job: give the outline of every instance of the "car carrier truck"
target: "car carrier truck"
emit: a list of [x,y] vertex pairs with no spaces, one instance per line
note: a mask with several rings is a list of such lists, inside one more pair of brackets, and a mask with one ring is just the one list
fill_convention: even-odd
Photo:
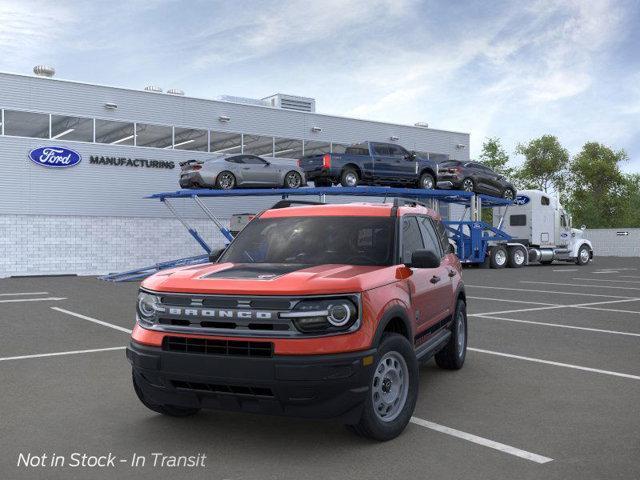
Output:
[[591,242],[583,238],[585,226],[580,229],[572,228],[570,216],[561,205],[558,199],[542,191],[536,190],[519,191],[513,205],[509,206],[505,212],[503,207],[494,207],[493,225],[512,238],[506,242],[489,246],[488,261],[493,268],[500,268],[506,266],[519,267],[529,263],[551,264],[553,261],[574,262],[579,265],[585,265],[593,259],[593,250]]

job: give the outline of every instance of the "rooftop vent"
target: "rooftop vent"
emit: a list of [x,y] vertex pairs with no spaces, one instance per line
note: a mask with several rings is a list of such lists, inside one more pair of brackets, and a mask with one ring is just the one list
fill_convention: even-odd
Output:
[[182,90],[178,89],[169,89],[168,91],[167,89],[167,94],[180,96],[184,96],[185,94],[186,93]]
[[149,92],[162,93],[162,91],[163,91],[161,87],[152,85],[149,85],[144,87],[144,90]]
[[37,76],[50,78],[54,76],[55,74],[55,68],[51,66],[43,65],[38,65],[33,68],[33,73]]
[[416,122],[414,125],[417,127],[426,128],[430,127],[429,126],[427,122]]
[[279,108],[305,112],[315,112],[315,99],[307,97],[302,97],[278,93],[263,99],[268,102],[268,105]]

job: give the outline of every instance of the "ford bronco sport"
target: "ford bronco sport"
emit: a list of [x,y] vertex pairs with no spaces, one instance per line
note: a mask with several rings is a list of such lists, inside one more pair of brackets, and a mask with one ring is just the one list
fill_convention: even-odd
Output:
[[384,441],[399,435],[409,422],[418,396],[419,364],[433,356],[440,368],[460,369],[465,361],[467,335],[466,303],[459,260],[450,250],[445,230],[436,213],[414,202],[397,199],[393,204],[296,205],[286,200],[254,217],[223,252],[213,254],[213,263],[179,268],[154,274],[142,283],[137,302],[137,321],[126,354],[133,367],[133,386],[141,402],[153,411],[172,416],[187,416],[208,408],[320,418],[338,418],[357,434]]

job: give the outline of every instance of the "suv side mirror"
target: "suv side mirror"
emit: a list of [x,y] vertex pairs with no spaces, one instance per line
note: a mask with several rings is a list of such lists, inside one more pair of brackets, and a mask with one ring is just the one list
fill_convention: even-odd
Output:
[[420,249],[422,250],[417,250],[412,253],[411,264],[406,266],[412,268],[436,268],[440,266],[440,259],[437,254],[430,250]]
[[417,157],[416,156],[415,152],[410,152],[406,154],[405,153],[404,158],[407,160],[413,160]]
[[219,258],[225,250],[224,248],[220,248],[220,249],[213,250],[209,253],[208,257],[210,263],[216,263]]

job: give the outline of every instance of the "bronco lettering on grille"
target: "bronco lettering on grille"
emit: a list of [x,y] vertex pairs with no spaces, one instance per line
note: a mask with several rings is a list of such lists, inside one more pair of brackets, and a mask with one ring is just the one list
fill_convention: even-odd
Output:
[[211,317],[237,319],[260,319],[265,320],[272,319],[274,314],[273,312],[263,311],[243,310],[225,309],[198,309],[200,308],[159,307],[158,311],[167,313],[171,315],[195,317]]

